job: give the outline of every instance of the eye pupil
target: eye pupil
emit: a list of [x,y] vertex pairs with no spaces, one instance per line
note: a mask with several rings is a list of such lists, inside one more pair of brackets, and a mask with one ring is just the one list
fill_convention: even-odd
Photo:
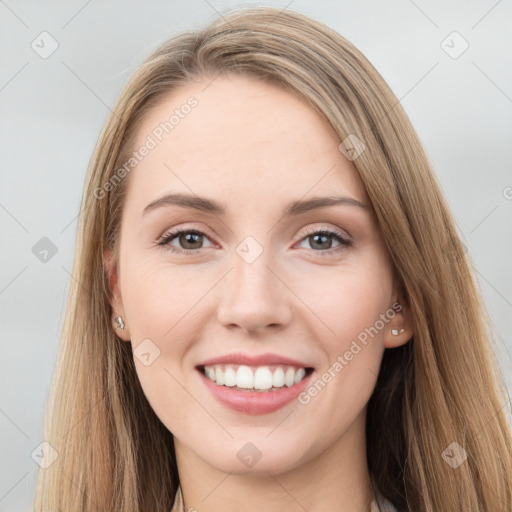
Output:
[[[316,234],[311,237],[312,238],[314,242],[312,245],[313,247],[313,245],[318,243],[318,239],[321,239],[320,243],[324,242],[324,245],[320,245],[319,249],[320,248],[321,249],[325,248],[325,241],[330,238],[330,236],[323,234]],[[328,246],[327,248],[330,248],[332,244],[332,239],[331,242]]]
[[186,247],[187,244],[192,244],[197,243],[202,241],[202,235],[195,233],[188,232],[180,237],[180,244],[183,246],[182,242],[184,239],[185,243],[185,247],[183,248],[197,248],[195,247]]

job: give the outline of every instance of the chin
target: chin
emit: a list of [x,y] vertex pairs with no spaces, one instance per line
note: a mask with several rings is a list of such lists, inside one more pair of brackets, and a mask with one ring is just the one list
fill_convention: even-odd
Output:
[[303,463],[306,457],[306,453],[299,453],[296,446],[299,442],[286,446],[279,442],[271,442],[267,439],[261,439],[261,443],[256,437],[251,441],[231,441],[230,446],[217,445],[214,450],[209,446],[203,454],[196,451],[196,454],[206,462],[220,471],[238,475],[264,476],[268,478],[268,473],[275,474],[284,473],[295,469]]

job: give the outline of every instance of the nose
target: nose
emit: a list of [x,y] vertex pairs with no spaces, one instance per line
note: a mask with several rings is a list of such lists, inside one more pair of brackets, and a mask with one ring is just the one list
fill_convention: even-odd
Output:
[[240,328],[247,332],[256,332],[270,328],[277,330],[289,324],[292,317],[292,294],[285,284],[285,279],[269,266],[264,252],[256,261],[249,263],[245,261],[236,254],[234,258],[234,267],[223,281],[223,288],[217,315],[220,323],[229,328]]

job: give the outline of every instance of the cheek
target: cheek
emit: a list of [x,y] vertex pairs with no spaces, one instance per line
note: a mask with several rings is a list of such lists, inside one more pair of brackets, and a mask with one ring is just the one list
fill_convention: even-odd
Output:
[[208,284],[207,273],[182,265],[171,265],[158,249],[154,249],[149,253],[135,250],[128,256],[124,260],[122,279],[123,302],[127,316],[130,320],[130,330],[132,334],[132,338],[136,343],[141,339],[153,336],[162,341],[172,338],[174,333],[187,325],[196,313],[197,303],[208,290]]
[[[363,257],[356,265],[344,266],[337,269],[331,268],[321,273],[317,272],[307,288],[301,283],[302,297],[307,297],[307,302],[311,309],[329,329],[330,336],[323,336],[328,341],[329,351],[341,349],[360,333],[374,325],[379,318],[388,308],[392,290],[392,283],[389,270],[384,266],[379,258],[373,257],[367,263]],[[378,334],[382,334],[381,328]]]
[[360,261],[361,266],[339,269],[324,276],[316,275],[315,287],[310,287],[308,305],[319,317],[312,326],[315,331],[319,346],[323,354],[323,361],[312,384],[303,397],[303,403],[308,410],[320,415],[329,415],[333,421],[325,428],[335,430],[364,407],[374,388],[384,348],[382,341],[387,324],[382,318],[390,320],[394,312],[389,310],[392,285],[390,273],[379,258],[374,258],[371,265]]
[[[201,310],[197,302],[206,292],[206,280],[201,284],[198,274],[185,271],[183,266],[171,268],[163,258],[145,257],[136,258],[133,252],[133,257],[125,262],[123,281],[123,300],[127,317],[130,319],[130,333],[136,371],[144,393],[155,413],[171,432],[180,432],[179,425],[190,423],[189,416],[193,410],[195,415],[201,413],[193,409],[194,403],[187,391],[192,375],[184,370],[187,353],[200,328],[201,324],[197,317]],[[145,364],[145,356],[149,352],[149,364]],[[172,411],[180,410],[179,419]]]

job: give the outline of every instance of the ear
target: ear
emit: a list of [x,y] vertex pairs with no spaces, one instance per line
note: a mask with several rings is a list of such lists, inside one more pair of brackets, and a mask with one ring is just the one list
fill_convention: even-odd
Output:
[[[407,303],[403,298],[401,294],[396,294],[390,307],[395,313],[394,317],[389,322],[386,327],[384,338],[384,344],[385,348],[395,348],[404,345],[408,342],[414,333],[412,326],[412,320],[409,307]],[[393,332],[398,332],[398,334],[393,334]]]
[[[111,250],[107,249],[104,254],[105,269],[107,277],[110,296],[109,296],[112,308],[112,325],[116,335],[124,341],[130,341],[131,337],[130,336],[129,327],[123,305],[121,293],[118,282],[118,271],[117,266],[113,264]],[[123,328],[114,320],[120,316],[124,325]]]

